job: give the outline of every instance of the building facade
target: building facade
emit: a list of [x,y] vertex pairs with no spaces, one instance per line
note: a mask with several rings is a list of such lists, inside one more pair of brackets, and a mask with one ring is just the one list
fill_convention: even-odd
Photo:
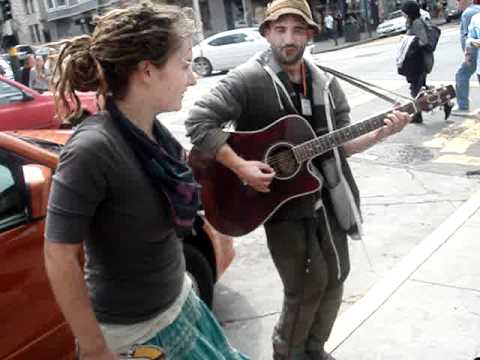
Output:
[[11,29],[16,36],[20,44],[41,44],[49,39],[48,29],[44,22],[44,9],[39,1],[35,0],[10,0],[11,2],[12,15],[13,19],[10,23]]
[[[94,17],[105,12],[109,8],[127,6],[138,1],[134,0],[11,0],[13,20],[11,24],[11,28],[18,39],[19,43],[38,44],[92,32],[94,26]],[[225,30],[248,26],[257,26],[263,21],[265,8],[269,0],[154,0],[193,8],[197,22],[198,33],[195,40],[199,41],[205,37]],[[397,9],[401,0],[307,0],[311,6],[314,18],[322,27],[324,17],[329,13],[337,17],[339,26],[352,15],[362,24],[361,29],[366,28],[367,23],[373,28],[383,19],[385,15]],[[427,0],[431,12],[440,0]]]

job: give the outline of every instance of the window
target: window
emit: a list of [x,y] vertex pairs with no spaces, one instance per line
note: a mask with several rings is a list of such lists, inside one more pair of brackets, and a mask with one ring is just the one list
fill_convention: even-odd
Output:
[[0,164],[0,226],[2,227],[20,219],[24,219],[26,214],[24,201],[21,192],[21,186],[15,181],[15,177],[9,167],[4,164]]
[[3,105],[18,101],[22,101],[24,96],[23,92],[18,88],[11,85],[3,81],[0,81],[0,105]]
[[47,9],[51,9],[50,10],[55,8],[55,4],[53,0],[45,0],[47,8]]
[[30,14],[29,1],[30,0],[25,0],[23,1],[24,5],[25,12],[27,15]]
[[34,0],[27,0],[30,5],[30,13],[32,13],[32,14],[36,12],[34,2]]
[[246,41],[246,39],[247,35],[242,33],[240,34],[234,34],[221,37],[215,39],[209,42],[209,45],[214,46],[219,46],[232,44],[239,43]]
[[31,40],[32,43],[37,43],[41,41],[39,29],[38,24],[33,24],[35,25],[30,25],[29,28]]

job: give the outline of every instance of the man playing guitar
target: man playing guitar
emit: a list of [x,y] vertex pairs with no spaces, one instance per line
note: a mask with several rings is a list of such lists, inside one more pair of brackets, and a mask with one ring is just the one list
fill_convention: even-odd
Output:
[[[406,112],[394,111],[385,117],[383,126],[354,139],[315,158],[308,170],[315,173],[323,182],[323,186],[315,191],[290,199],[277,208],[264,224],[270,252],[284,286],[284,300],[282,312],[273,334],[274,359],[334,359],[323,350],[341,304],[343,283],[349,272],[347,234],[354,236],[360,231],[360,218],[358,204],[358,191],[346,160],[348,156],[362,151],[383,139],[401,130],[411,119]],[[233,171],[250,191],[267,194],[275,191],[272,181],[278,176],[273,167],[260,159],[249,159],[234,151],[228,142],[229,134],[221,130],[228,123],[233,123],[236,130],[254,133],[270,125],[285,115],[297,114],[306,119],[317,136],[348,125],[350,108],[338,81],[318,68],[303,56],[307,43],[320,29],[313,19],[308,3],[304,0],[274,0],[267,7],[264,21],[260,27],[260,32],[271,45],[271,49],[233,70],[207,95],[195,104],[186,122],[187,132],[196,148]],[[255,211],[255,204],[251,204],[251,211]],[[277,157],[278,162],[283,160],[282,155]],[[220,180],[215,186],[222,187]],[[230,202],[228,196],[222,201]]]

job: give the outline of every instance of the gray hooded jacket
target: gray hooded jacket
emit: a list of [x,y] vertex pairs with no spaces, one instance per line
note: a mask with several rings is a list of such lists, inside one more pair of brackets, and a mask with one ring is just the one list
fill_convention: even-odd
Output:
[[[233,70],[212,89],[210,93],[195,103],[186,122],[187,134],[195,146],[213,157],[220,148],[228,141],[229,133],[222,130],[231,125],[238,131],[255,131],[263,128],[285,115],[299,113],[288,94],[292,92],[288,81],[280,80],[288,78],[269,50],[255,57]],[[331,202],[340,223],[351,235],[360,233],[359,193],[344,154],[343,148],[339,147],[331,152],[330,157],[320,163],[313,161],[314,165],[323,175],[327,187],[332,197]],[[313,95],[312,118],[310,124],[317,135],[321,135],[327,132],[350,124],[350,108],[343,92],[335,78],[319,69],[312,63],[304,59],[311,76]],[[270,219],[270,221],[305,218],[314,216],[316,202],[321,194],[315,194],[293,199],[284,204]]]

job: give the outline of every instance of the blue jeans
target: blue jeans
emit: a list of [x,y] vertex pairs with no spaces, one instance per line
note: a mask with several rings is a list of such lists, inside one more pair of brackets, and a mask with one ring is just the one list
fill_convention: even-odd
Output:
[[468,65],[463,61],[456,73],[455,79],[456,81],[456,94],[458,107],[461,109],[469,109],[469,84],[471,76],[475,73],[477,62],[477,55],[475,51],[471,57],[471,61]]

